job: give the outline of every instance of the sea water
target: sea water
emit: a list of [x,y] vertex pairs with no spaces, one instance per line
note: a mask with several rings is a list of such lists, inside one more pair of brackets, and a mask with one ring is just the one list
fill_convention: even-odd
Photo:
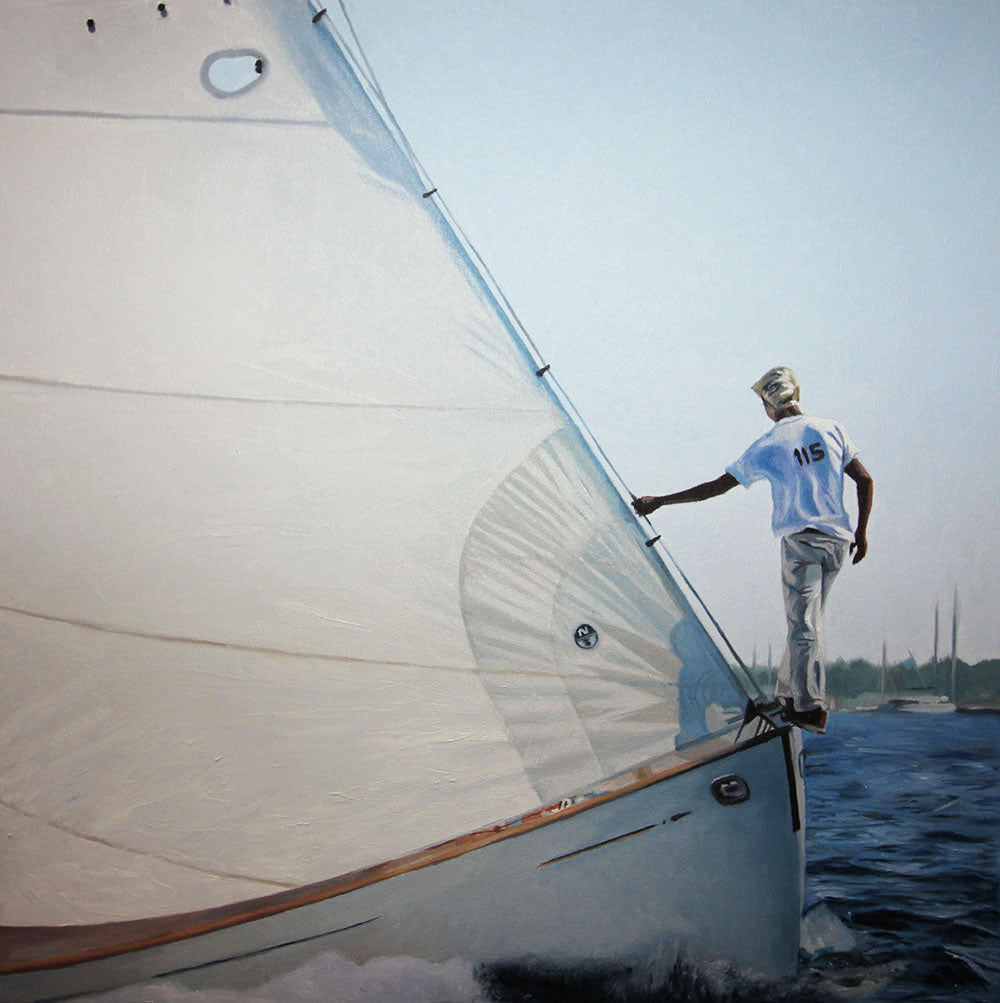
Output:
[[826,735],[805,737],[807,795],[807,909],[803,932],[804,953],[798,975],[776,982],[764,982],[726,966],[659,965],[656,958],[631,973],[557,972],[529,968],[481,973],[462,960],[439,965],[408,959],[381,959],[360,967],[331,954],[247,993],[192,993],[163,980],[96,997],[106,1003],[198,1001],[209,1003],[560,1003],[772,1003],[776,1001],[911,1000],[926,1003],[983,1003],[1000,999],[1000,715],[944,713],[875,712],[831,715]]
[[838,965],[873,969],[887,965],[901,965],[903,970],[869,998],[880,1000],[961,1001],[1000,1000],[1000,716],[993,714],[878,712],[832,715],[826,735],[806,738],[807,826],[807,893],[812,901],[827,905],[858,939],[852,955],[813,960],[812,966],[836,977]]

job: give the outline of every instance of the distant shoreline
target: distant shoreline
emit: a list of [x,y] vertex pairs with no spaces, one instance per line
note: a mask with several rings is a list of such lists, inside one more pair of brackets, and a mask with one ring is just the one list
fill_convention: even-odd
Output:
[[[950,657],[918,665],[913,659],[883,667],[865,659],[838,659],[827,664],[826,691],[832,709],[846,711],[891,710],[929,713],[947,711],[967,713],[1000,713],[1000,659],[990,659],[971,664],[958,659],[953,672]],[[773,692],[777,671],[776,667],[752,666],[750,672],[765,693]]]

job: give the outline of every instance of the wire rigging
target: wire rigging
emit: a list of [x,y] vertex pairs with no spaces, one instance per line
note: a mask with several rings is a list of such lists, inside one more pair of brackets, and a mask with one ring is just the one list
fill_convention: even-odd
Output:
[[[546,376],[556,396],[583,435],[588,446],[595,454],[606,473],[619,490],[633,500],[637,498],[629,488],[624,478],[609,457],[571,397],[551,370],[551,364],[545,362],[543,353],[530,334],[478,250],[456,220],[421,163],[387,102],[374,70],[369,62],[347,11],[345,0],[338,1],[354,45],[346,46],[327,17],[325,22],[348,55],[356,70],[378,102],[381,113],[424,185],[424,199],[433,194],[440,210],[486,284],[515,335],[530,352],[537,366],[536,377]],[[657,543],[697,603],[706,615],[750,685],[750,691],[763,698],[759,686],[711,611],[660,537],[656,537],[646,543],[651,549]]]

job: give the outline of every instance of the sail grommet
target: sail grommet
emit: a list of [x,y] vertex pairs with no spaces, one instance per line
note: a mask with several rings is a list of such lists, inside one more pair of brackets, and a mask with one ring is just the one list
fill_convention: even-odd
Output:
[[711,792],[718,803],[724,806],[729,806],[739,804],[748,800],[750,796],[750,789],[746,780],[738,775],[726,775],[713,780],[711,787]]
[[248,49],[226,50],[213,53],[206,58],[201,68],[201,81],[204,88],[214,96],[220,98],[232,98],[244,93],[261,82],[267,74],[268,64],[266,58],[259,51]]
[[157,5],[157,9],[162,19],[168,17],[168,13],[167,8],[165,3],[162,2]]
[[577,646],[583,649],[588,650],[593,648],[597,645],[599,638],[598,632],[593,626],[588,623],[584,623],[577,627],[574,633],[574,641]]

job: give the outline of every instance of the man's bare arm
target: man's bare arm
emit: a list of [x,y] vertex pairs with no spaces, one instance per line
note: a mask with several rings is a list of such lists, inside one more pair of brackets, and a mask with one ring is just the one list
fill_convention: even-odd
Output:
[[644,496],[633,501],[633,507],[640,516],[648,515],[662,506],[676,504],[701,501],[716,497],[728,491],[740,483],[731,474],[725,473],[717,479],[699,484],[686,490],[662,496]]
[[858,523],[855,533],[855,541],[850,547],[850,552],[854,553],[853,564],[857,564],[864,559],[868,549],[867,538],[867,528],[872,507],[873,497],[873,479],[860,461],[856,458],[845,467],[845,473],[856,483],[858,507]]

